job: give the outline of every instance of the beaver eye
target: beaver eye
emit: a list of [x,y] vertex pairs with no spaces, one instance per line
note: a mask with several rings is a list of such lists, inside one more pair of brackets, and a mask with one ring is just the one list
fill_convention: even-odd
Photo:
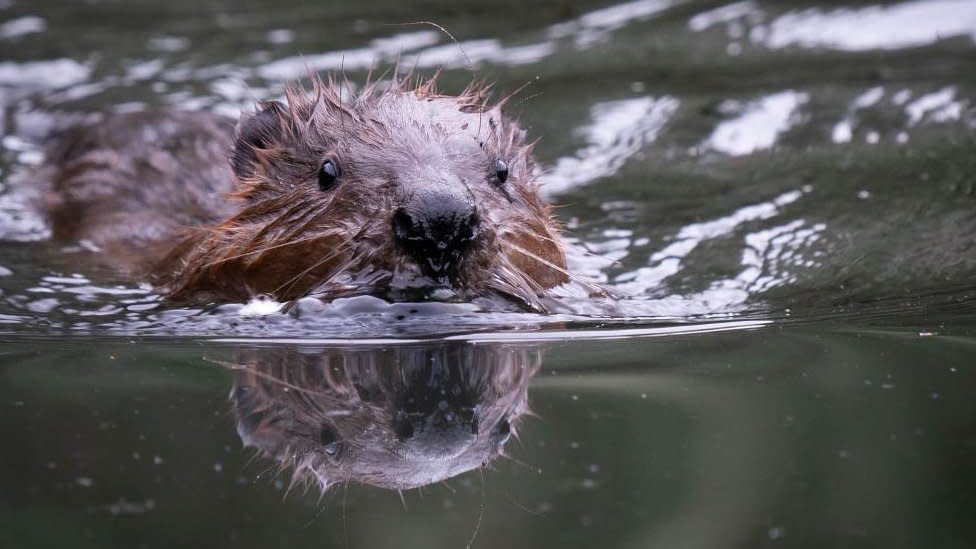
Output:
[[335,432],[330,426],[323,424],[320,431],[320,443],[322,444],[324,452],[331,457],[336,457],[341,452],[342,444]]
[[501,184],[505,183],[509,174],[509,170],[506,162],[500,159],[496,159],[493,164],[493,167],[498,183]]
[[341,172],[335,162],[331,160],[326,160],[321,166],[318,175],[318,184],[321,191],[328,191],[334,188],[336,185]]

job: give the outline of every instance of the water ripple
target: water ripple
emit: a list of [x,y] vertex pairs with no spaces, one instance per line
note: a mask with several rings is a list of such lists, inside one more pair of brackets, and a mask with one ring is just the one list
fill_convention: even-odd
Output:
[[644,97],[597,103],[590,108],[591,122],[577,131],[589,143],[572,156],[560,158],[543,178],[546,193],[553,195],[616,173],[628,159],[655,141],[661,131],[680,105],[677,99],[665,96],[660,98]]
[[976,2],[969,0],[919,0],[898,4],[826,11],[815,8],[785,14],[777,18],[757,35],[758,41],[770,48],[781,48],[794,45],[808,48],[819,47],[853,51],[880,49],[889,50],[928,45],[950,37],[967,36],[976,40]]
[[797,116],[798,108],[809,101],[809,93],[792,90],[777,92],[743,104],[733,101],[723,102],[719,109],[726,112],[736,112],[735,117],[720,123],[700,148],[715,150],[732,156],[739,156],[770,148],[775,145],[778,137],[800,121]]

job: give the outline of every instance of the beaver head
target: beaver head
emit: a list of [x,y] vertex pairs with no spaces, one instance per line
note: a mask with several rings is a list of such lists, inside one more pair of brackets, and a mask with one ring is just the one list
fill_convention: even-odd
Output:
[[495,293],[539,309],[539,293],[567,281],[565,258],[556,223],[538,193],[537,171],[521,128],[501,113],[500,106],[486,104],[486,86],[473,86],[456,96],[438,94],[433,79],[413,84],[406,81],[368,85],[356,95],[347,83],[314,81],[311,91],[290,88],[286,102],[270,101],[239,122],[232,159],[240,210],[221,223],[196,229],[163,263],[178,266],[163,284],[174,297],[204,296],[241,299],[261,293],[285,300],[311,295],[326,297],[366,293],[397,299],[425,299],[438,291],[452,298],[467,299]]

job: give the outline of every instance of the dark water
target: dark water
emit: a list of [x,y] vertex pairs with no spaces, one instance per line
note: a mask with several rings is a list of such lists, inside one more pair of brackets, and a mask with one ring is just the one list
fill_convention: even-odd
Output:
[[[976,543],[976,378],[976,4],[970,0],[867,2],[520,2],[193,2],[0,0],[0,477],[0,546],[653,547],[969,547]],[[572,270],[604,284],[621,297],[611,304],[568,295],[560,314],[488,313],[464,304],[393,305],[366,299],[276,311],[271,303],[176,310],[161,303],[151,288],[80,267],[77,250],[51,244],[43,221],[26,209],[14,174],[41,161],[38,140],[54,127],[83,113],[176,107],[238,114],[313,68],[363,79],[370,65],[387,66],[398,61],[424,72],[444,68],[441,88],[457,92],[475,76],[496,82],[502,95],[530,82],[512,109],[539,144],[536,151],[575,250]],[[424,489],[381,489],[385,478],[434,482]],[[449,30],[459,45],[430,25],[402,25],[430,20]]]

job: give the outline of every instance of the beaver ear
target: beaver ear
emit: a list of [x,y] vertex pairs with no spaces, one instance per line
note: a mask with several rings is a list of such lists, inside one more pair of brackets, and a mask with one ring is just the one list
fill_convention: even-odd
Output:
[[232,160],[232,167],[235,174],[239,179],[246,179],[254,176],[255,165],[259,162],[258,150],[268,150],[273,144],[282,144],[285,131],[284,121],[286,117],[285,107],[281,102],[275,101],[261,103],[261,109],[253,114],[242,115],[236,129],[236,137]]

